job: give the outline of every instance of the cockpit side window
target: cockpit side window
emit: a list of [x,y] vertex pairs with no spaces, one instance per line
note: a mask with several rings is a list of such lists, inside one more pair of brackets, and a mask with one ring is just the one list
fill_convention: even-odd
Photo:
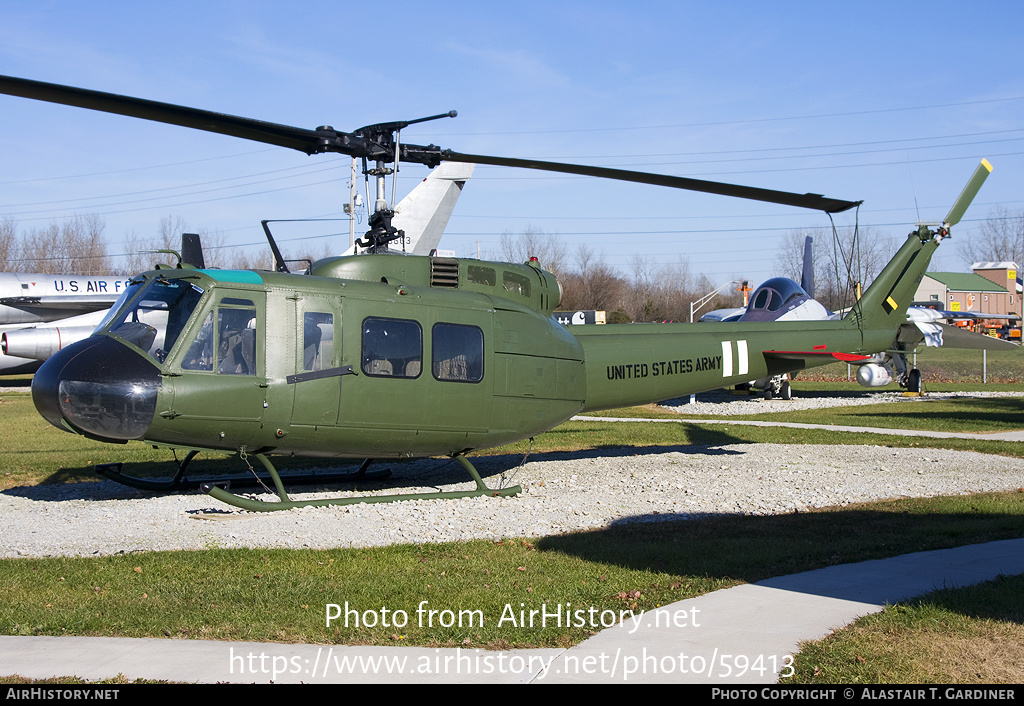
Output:
[[228,375],[256,375],[256,362],[257,318],[255,305],[252,300],[224,297],[216,309],[208,313],[202,325],[182,359],[181,367],[186,370],[211,371]]
[[198,333],[184,356],[181,365],[183,369],[202,371],[212,371],[214,363],[214,345],[213,326],[214,314],[211,310],[205,319]]
[[[156,279],[143,287],[140,283],[141,292],[134,298],[127,292],[122,300],[131,302],[108,319],[107,332],[141,349],[158,363],[163,363],[203,296],[203,290],[191,283],[181,279]],[[129,291],[136,290],[136,284]]]
[[236,375],[256,375],[256,310],[252,302],[247,300],[224,300],[221,304],[228,302],[249,304],[248,308],[238,308],[221,306],[218,310],[218,346],[217,369],[218,373]]

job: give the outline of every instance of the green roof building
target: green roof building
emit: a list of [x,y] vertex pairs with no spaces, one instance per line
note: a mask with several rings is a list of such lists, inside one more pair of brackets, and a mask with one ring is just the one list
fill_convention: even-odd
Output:
[[[1015,290],[1017,268],[1014,263],[989,263],[1001,265],[998,269],[985,268],[971,273],[939,272],[929,272],[924,275],[915,296],[915,303],[946,310],[980,313],[1021,315],[1021,297]],[[998,282],[1006,282],[1009,287]]]

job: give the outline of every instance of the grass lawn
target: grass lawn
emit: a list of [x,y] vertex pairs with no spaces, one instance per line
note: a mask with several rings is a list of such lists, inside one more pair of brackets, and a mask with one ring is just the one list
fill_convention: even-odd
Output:
[[1021,684],[1024,677],[1024,576],[1004,576],[988,582],[965,588],[940,590],[907,602],[886,607],[883,612],[867,616],[823,640],[805,644],[796,658],[793,677],[782,680],[787,683],[994,684]]
[[[646,610],[729,585],[830,565],[1024,535],[1024,491],[998,494],[892,501],[773,517],[719,516],[698,520],[622,526],[539,539],[331,550],[208,550],[200,552],[156,552],[108,557],[0,560],[6,599],[0,607],[0,633],[20,635],[112,635],[355,644],[410,644],[496,648],[570,645],[590,635],[588,628],[510,630],[496,625],[507,606],[565,603],[604,610]],[[895,607],[807,648],[798,656],[795,682],[1021,681],[1020,627],[1021,580],[1018,576],[975,591],[967,589]],[[949,440],[724,425],[568,422],[533,440],[535,452],[665,445],[741,443],[851,443],[951,448],[1022,456],[1017,445],[983,440]],[[21,485],[94,480],[93,464],[124,459],[147,473],[169,468],[170,453],[139,444],[112,447],[61,432],[37,417],[26,393],[0,395],[6,440],[1,490]],[[984,431],[1024,429],[1024,402],[1010,397],[981,400],[928,401],[819,410],[807,419],[810,423]],[[324,625],[326,603],[345,603],[375,612],[381,605],[413,615],[422,600],[441,609],[478,611],[482,620],[468,628]],[[678,416],[651,407],[612,411],[608,416]],[[798,381],[796,389],[861,390],[843,383]],[[236,468],[237,461],[211,459],[205,467],[217,475]],[[1009,654],[1008,660],[988,658],[994,669],[975,669],[979,655]],[[531,445],[523,442],[488,453],[524,453]],[[771,417],[800,422],[809,415],[795,411]]]
[[[102,635],[353,644],[407,644],[493,648],[572,645],[594,632],[588,627],[521,627],[499,622],[506,610],[570,603],[578,608],[605,610],[648,610],[726,586],[832,565],[1024,535],[1024,491],[960,497],[898,500],[768,517],[723,515],[696,520],[621,525],[527,541],[522,539],[326,550],[221,549],[189,552],[156,552],[100,557],[1,560],[6,596],[0,608],[0,632],[18,635]],[[411,618],[405,626],[325,624],[326,604],[347,602],[360,611],[404,611]],[[419,625],[415,616],[422,600],[434,609],[466,613],[471,626]]]

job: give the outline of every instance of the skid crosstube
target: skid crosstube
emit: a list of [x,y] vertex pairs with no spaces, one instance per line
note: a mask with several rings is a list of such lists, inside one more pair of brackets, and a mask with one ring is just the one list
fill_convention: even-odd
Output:
[[[250,487],[272,482],[274,477],[254,475],[225,478],[196,480],[190,479],[184,474],[190,461],[201,451],[191,450],[178,464],[178,468],[173,477],[167,480],[158,480],[135,477],[121,472],[123,464],[118,462],[95,465],[96,472],[106,478],[125,485],[146,491],[165,492],[200,489],[206,484],[226,489],[232,487]],[[366,470],[374,459],[366,459],[356,472],[311,473],[288,475],[284,479],[297,485],[330,484],[352,482],[385,480],[391,477],[392,473],[390,469],[371,471]]]
[[495,490],[488,488],[473,465],[461,454],[453,456],[465,468],[477,485],[476,490],[412,494],[397,494],[378,496],[360,496],[341,498],[331,498],[303,501],[294,501],[289,498],[285,490],[280,476],[270,460],[264,454],[254,454],[267,471],[274,483],[279,499],[278,501],[261,501],[242,497],[210,483],[204,483],[200,486],[203,492],[225,503],[248,511],[263,512],[291,509],[301,507],[312,507],[366,503],[381,503],[411,500],[442,499],[454,499],[483,496],[514,496],[522,492],[520,486]]

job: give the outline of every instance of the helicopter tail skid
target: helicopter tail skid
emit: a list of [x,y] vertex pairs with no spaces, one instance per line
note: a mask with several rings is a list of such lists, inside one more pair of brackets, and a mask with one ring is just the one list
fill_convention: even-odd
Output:
[[204,483],[199,486],[202,491],[220,501],[238,508],[254,512],[265,512],[306,507],[317,507],[358,504],[363,503],[383,503],[415,500],[457,499],[482,496],[495,497],[515,496],[523,492],[520,486],[498,489],[492,489],[487,486],[471,462],[462,453],[453,456],[468,472],[476,484],[476,489],[468,491],[448,491],[432,493],[404,494],[395,494],[376,496],[363,495],[340,498],[328,498],[309,500],[292,500],[288,495],[278,472],[268,457],[261,453],[253,454],[259,461],[270,475],[279,499],[275,501],[263,501],[239,496],[214,483]]

